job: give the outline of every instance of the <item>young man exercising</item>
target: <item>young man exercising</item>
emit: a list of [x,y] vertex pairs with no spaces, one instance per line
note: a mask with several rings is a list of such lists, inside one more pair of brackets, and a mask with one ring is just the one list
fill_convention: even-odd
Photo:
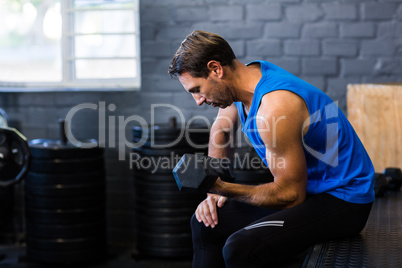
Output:
[[358,234],[365,226],[374,198],[374,168],[361,142],[345,116],[333,101],[322,91],[273,64],[265,61],[255,61],[246,65],[237,60],[229,44],[219,35],[202,31],[195,31],[186,37],[177,51],[169,68],[169,74],[180,81],[186,91],[192,95],[198,105],[205,103],[219,108],[218,116],[211,129],[208,155],[216,158],[231,157],[229,142],[239,119],[243,130],[261,158],[269,168],[274,178],[273,182],[252,186],[230,183],[217,179],[206,199],[199,204],[191,221],[194,253],[193,267],[269,267],[274,264],[279,264],[292,256],[304,251],[313,244],[325,240],[341,238]]

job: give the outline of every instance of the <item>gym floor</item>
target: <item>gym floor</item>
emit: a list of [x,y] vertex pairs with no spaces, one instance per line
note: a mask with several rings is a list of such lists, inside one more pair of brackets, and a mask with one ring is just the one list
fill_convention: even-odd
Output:
[[[109,253],[108,261],[90,264],[74,265],[69,266],[69,265],[61,266],[67,268],[71,267],[78,268],[128,268],[132,267],[139,268],[191,268],[191,260],[181,260],[159,259],[133,259],[132,254],[134,252],[120,252],[117,254],[113,253]],[[21,246],[0,246],[0,250],[4,254],[4,258],[0,262],[0,268],[15,268],[13,267],[22,268],[59,268],[60,265],[45,264],[39,263],[32,263],[25,259],[25,247]]]
[[[377,198],[373,206],[369,219],[365,228],[360,235],[352,238],[334,241],[329,241],[313,246],[303,261],[290,267],[305,267],[309,268],[328,267],[354,267],[358,268],[363,267],[402,267],[402,191],[396,192],[388,191],[384,197]],[[118,254],[110,253],[107,261],[96,264],[78,266],[74,264],[73,268],[108,268],[125,267],[152,268],[184,268],[191,267],[191,260],[169,260],[163,259],[155,260],[145,259],[141,260],[133,259],[132,252],[119,252]],[[47,265],[30,262],[24,259],[25,249],[23,246],[6,246],[2,245],[0,249],[5,256],[0,261],[0,268],[16,267],[19,268],[42,268],[59,267],[59,265]]]
[[350,268],[373,267],[402,267],[402,191],[387,191],[384,196],[375,200],[366,226],[358,236],[336,241],[328,241],[320,244],[316,244],[310,253],[307,268],[326,267],[346,267]]

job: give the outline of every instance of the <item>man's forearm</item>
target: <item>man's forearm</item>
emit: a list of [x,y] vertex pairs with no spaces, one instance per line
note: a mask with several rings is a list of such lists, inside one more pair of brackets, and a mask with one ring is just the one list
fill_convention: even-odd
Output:
[[272,182],[255,186],[230,183],[223,181],[218,179],[213,186],[210,191],[213,193],[225,196],[244,202],[248,203],[252,205],[271,208],[276,209],[282,209],[290,207],[299,204],[301,200],[297,198],[293,191],[286,190],[281,188],[274,182]]
[[208,151],[208,156],[216,158],[225,158],[232,159],[233,157],[234,149],[232,145],[233,143],[233,138],[234,140],[233,134],[229,131],[225,131],[217,126],[213,125],[210,132],[209,146]]

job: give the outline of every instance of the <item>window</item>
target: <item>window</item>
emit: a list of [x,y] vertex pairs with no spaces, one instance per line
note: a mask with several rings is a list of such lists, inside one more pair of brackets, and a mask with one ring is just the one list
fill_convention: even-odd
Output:
[[0,27],[0,88],[5,89],[16,88],[30,90],[42,88],[52,89],[59,88],[98,89],[105,88],[109,89],[116,88],[132,89],[140,87],[140,52],[139,29],[139,4],[137,0],[0,0],[0,16],[2,20]]

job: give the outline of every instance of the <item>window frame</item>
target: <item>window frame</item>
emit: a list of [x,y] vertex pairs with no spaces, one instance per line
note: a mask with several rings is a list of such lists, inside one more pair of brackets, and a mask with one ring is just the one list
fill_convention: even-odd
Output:
[[[141,87],[141,71],[140,36],[140,27],[139,0],[133,0],[133,7],[135,28],[133,32],[97,33],[95,34],[108,36],[113,35],[121,35],[134,36],[136,46],[135,57],[76,57],[74,54],[74,42],[73,37],[78,36],[92,35],[83,33],[76,33],[74,27],[74,13],[92,10],[132,10],[125,8],[101,8],[97,9],[87,8],[74,8],[74,0],[60,0],[61,7],[62,27],[61,48],[62,70],[62,80],[59,82],[18,82],[0,81],[0,92],[33,92],[66,91],[138,91]],[[137,73],[135,78],[98,79],[79,79],[75,78],[75,61],[81,59],[133,59],[135,62]]]

